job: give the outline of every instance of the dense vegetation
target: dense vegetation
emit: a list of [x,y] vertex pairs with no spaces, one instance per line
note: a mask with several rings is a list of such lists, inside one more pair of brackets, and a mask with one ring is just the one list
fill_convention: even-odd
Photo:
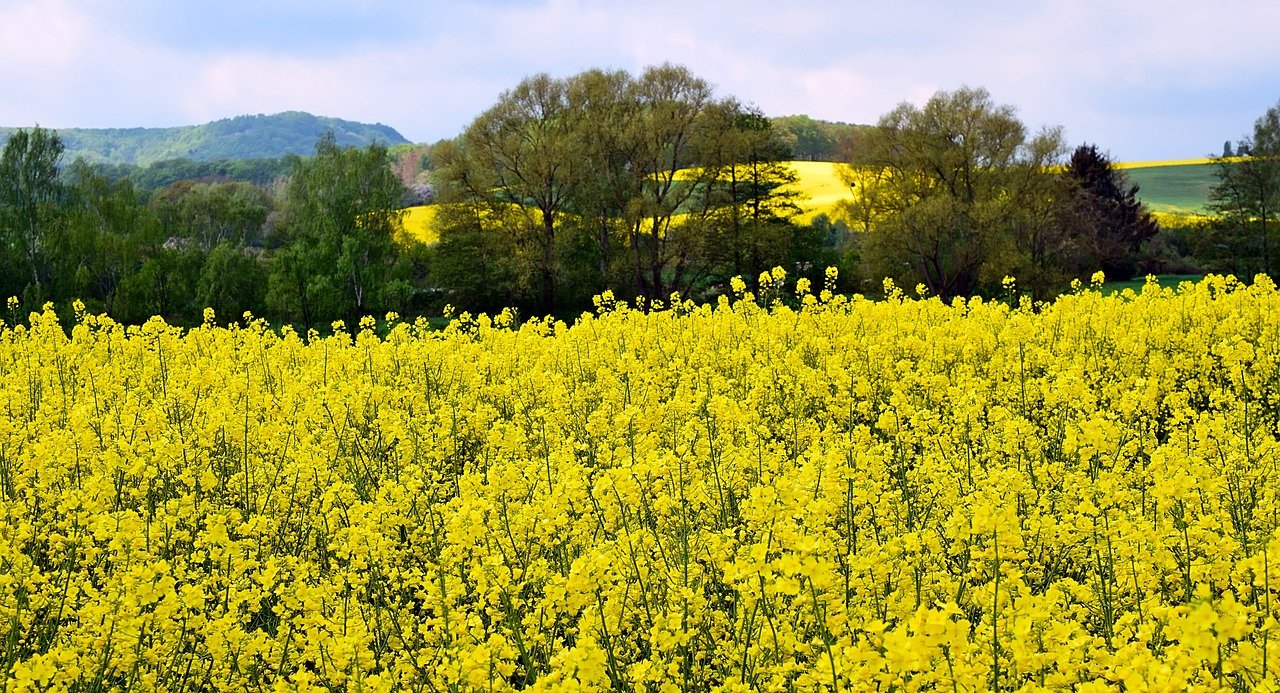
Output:
[[[768,118],[680,67],[662,64],[638,74],[592,70],[565,78],[534,75],[504,94],[457,138],[428,145],[346,147],[352,128],[323,134],[307,158],[157,161],[144,168],[74,159],[58,132],[14,130],[0,162],[0,295],[14,295],[25,309],[82,299],[89,309],[131,323],[159,314],[174,324],[199,325],[206,306],[227,320],[246,312],[310,329],[392,311],[405,315],[437,313],[450,304],[462,310],[575,316],[604,290],[656,304],[679,296],[703,301],[727,293],[735,276],[754,286],[762,272],[776,265],[816,282],[827,265],[841,267],[841,291],[879,294],[883,278],[938,296],[1004,295],[1006,276],[1037,298],[1049,298],[1099,269],[1116,281],[1147,273],[1194,274],[1217,270],[1245,276],[1272,270],[1277,182],[1274,108],[1216,166],[1210,217],[1161,217],[1162,231],[1139,200],[1137,188],[1097,145],[1067,146],[1055,127],[1033,131],[980,88],[938,93],[921,107],[904,104],[870,127],[824,122],[801,116]],[[794,159],[840,157],[852,199],[842,208],[801,216]],[[319,122],[303,113],[233,120],[204,126],[235,146],[235,134]],[[427,245],[400,231],[403,207],[426,204],[433,230]]]
[[[56,132],[63,142],[69,162],[81,158],[91,163],[118,164],[145,166],[165,160],[188,159],[198,162],[246,159],[279,159],[291,154],[300,155],[309,153],[320,136],[331,131],[341,146],[363,147],[376,142],[388,147],[409,142],[393,128],[379,124],[372,125],[334,118],[316,116],[303,112],[287,112],[273,115],[244,115],[199,125],[167,128],[60,129]],[[0,146],[12,133],[14,128],[0,128]]]
[[860,139],[870,130],[870,126],[825,121],[802,115],[790,115],[770,118],[771,125],[778,142],[790,151],[793,159],[803,161],[848,161],[859,147]]
[[150,193],[182,181],[227,182],[235,181],[252,183],[263,188],[290,174],[291,164],[287,157],[276,158],[222,159],[210,161],[196,161],[186,158],[160,160],[145,166],[126,164],[98,164],[94,166],[97,172],[111,180],[128,179],[140,193]]
[[563,80],[540,75],[525,80],[474,121],[458,140],[438,152],[440,196],[447,206],[440,219],[440,241],[433,255],[444,285],[454,289],[462,304],[496,309],[513,305],[543,313],[586,305],[592,295],[610,288],[620,295],[665,301],[673,292],[695,297],[722,290],[733,276],[754,276],[776,264],[800,268],[811,276],[838,258],[813,228],[792,222],[799,210],[786,186],[795,176],[784,163],[791,153],[777,141],[768,118],[730,98],[718,97],[706,82],[680,67],[663,64],[635,77],[625,72],[588,71]]
[[410,293],[397,278],[404,276],[415,245],[408,239],[393,245],[397,216],[406,188],[392,173],[386,148],[375,144],[362,149],[340,147],[332,134],[320,138],[312,158],[290,157],[287,183],[269,188],[238,181],[179,181],[143,197],[128,178],[113,180],[81,159],[59,174],[60,141],[53,132],[39,129],[14,133],[0,158],[0,244],[0,294],[17,297],[19,305],[38,307],[47,300],[66,304],[78,298],[93,312],[104,312],[126,322],[142,322],[157,314],[177,324],[198,325],[207,306],[232,319],[247,310],[306,327],[325,326],[337,318],[354,322],[374,308],[409,310]]

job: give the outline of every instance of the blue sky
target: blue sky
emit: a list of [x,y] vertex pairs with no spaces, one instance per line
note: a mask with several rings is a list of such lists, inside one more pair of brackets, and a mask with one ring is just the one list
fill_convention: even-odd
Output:
[[966,85],[986,87],[997,102],[1014,105],[1028,126],[1062,125],[1071,143],[1094,142],[1121,160],[1184,158],[1220,152],[1224,140],[1247,134],[1256,118],[1280,100],[1280,4],[1272,0],[997,2],[710,0],[651,1],[495,0],[484,2],[395,2],[380,0],[0,0],[0,125],[62,127],[119,127],[193,124],[241,114],[295,110],[391,125],[416,142],[451,137],[522,77],[543,71],[562,77],[594,66],[638,71],[665,60],[685,65],[719,89],[772,115],[801,113],[832,120],[872,123],[902,100],[920,104],[936,91]]

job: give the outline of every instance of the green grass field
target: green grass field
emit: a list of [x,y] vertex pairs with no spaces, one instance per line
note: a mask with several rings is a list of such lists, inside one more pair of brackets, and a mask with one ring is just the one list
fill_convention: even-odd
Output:
[[1197,161],[1193,163],[1181,163],[1146,166],[1136,165],[1124,168],[1125,173],[1131,181],[1139,186],[1138,196],[1152,211],[1179,214],[1206,214],[1210,190],[1218,181],[1216,164],[1205,161]]

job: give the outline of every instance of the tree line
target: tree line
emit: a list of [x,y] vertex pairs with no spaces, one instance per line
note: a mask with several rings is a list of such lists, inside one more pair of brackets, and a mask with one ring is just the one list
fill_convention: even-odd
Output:
[[396,239],[399,209],[407,189],[392,171],[386,148],[375,144],[362,149],[340,147],[330,134],[319,139],[314,157],[289,157],[289,175],[267,186],[240,181],[178,181],[149,194],[139,190],[128,177],[116,178],[80,159],[60,169],[63,146],[56,133],[38,128],[13,132],[0,157],[0,295],[16,297],[22,309],[34,310],[47,301],[64,304],[79,299],[92,312],[104,312],[125,323],[139,323],[156,314],[175,324],[197,325],[208,307],[224,319],[235,319],[245,312],[306,328],[325,327],[335,320],[354,321],[371,312],[390,310],[414,311],[411,277],[423,274],[412,265],[420,247],[410,239]]
[[[1224,157],[1213,203],[1221,216],[1198,234],[1160,229],[1106,153],[1094,145],[1067,146],[1060,128],[1031,129],[981,88],[939,92],[921,107],[903,103],[871,126],[824,124],[799,116],[771,119],[679,66],[665,64],[640,72],[590,70],[564,78],[533,75],[504,93],[456,138],[425,146],[342,148],[331,134],[317,141],[314,157],[288,157],[270,182],[179,179],[149,190],[119,172],[61,159],[64,147],[55,133],[37,128],[13,132],[0,158],[0,295],[17,297],[24,309],[81,299],[89,309],[132,324],[157,314],[176,324],[198,324],[209,306],[224,320],[246,312],[309,329],[393,311],[405,316],[436,314],[447,304],[474,311],[515,307],[529,314],[573,315],[604,290],[653,303],[678,295],[704,301],[727,291],[733,276],[752,281],[774,266],[818,282],[827,265],[840,267],[840,290],[875,294],[884,278],[943,297],[1007,292],[1006,276],[1038,298],[1047,298],[1100,269],[1113,279],[1224,260],[1271,271],[1277,186],[1277,109],[1271,109],[1229,160]],[[802,221],[789,159],[838,151],[855,196],[839,214]],[[427,247],[399,231],[403,206],[432,201],[439,241]]]
[[730,97],[719,97],[707,82],[679,66],[660,65],[634,76],[624,71],[591,70],[561,80],[542,74],[525,79],[473,122],[457,140],[436,148],[440,240],[431,253],[436,279],[460,304],[491,309],[514,304],[542,314],[581,308],[603,289],[652,301],[668,299],[670,295],[705,296],[738,275],[753,276],[778,264],[816,275],[839,258],[814,227],[795,223],[797,194],[788,188],[796,176],[784,162],[790,157],[763,113]]
[[708,84],[681,68],[664,64],[638,75],[592,70],[562,80],[543,75],[528,78],[478,117],[456,142],[438,153],[441,200],[449,203],[433,258],[440,282],[465,305],[489,308],[516,304],[544,312],[577,305],[607,287],[618,294],[662,301],[671,293],[704,298],[723,291],[734,275],[752,280],[774,265],[815,280],[825,265],[840,265],[845,290],[875,293],[885,277],[945,297],[1002,291],[1005,276],[1014,276],[1038,296],[1046,298],[1099,269],[1119,279],[1148,268],[1143,249],[1158,227],[1107,155],[1091,144],[1068,149],[1058,128],[1029,132],[1010,106],[995,104],[985,90],[968,88],[936,94],[923,108],[903,103],[872,127],[839,129],[854,199],[839,216],[800,223],[789,160],[796,156],[797,134],[812,124],[799,117],[773,121],[730,97],[717,97]]
[[1009,276],[1038,298],[1049,298],[1073,280],[1102,269],[1110,278],[1126,279],[1148,269],[1146,245],[1157,235],[1158,225],[1137,199],[1137,187],[1128,183],[1106,153],[1089,143],[1070,149],[1057,126],[1032,132],[1017,117],[1013,106],[996,104],[983,88],[964,88],[936,93],[922,108],[905,102],[881,118],[852,158],[847,180],[857,193],[847,212],[864,233],[856,235],[863,283],[869,285],[890,277],[900,286],[920,286],[929,294],[947,297],[999,292]]

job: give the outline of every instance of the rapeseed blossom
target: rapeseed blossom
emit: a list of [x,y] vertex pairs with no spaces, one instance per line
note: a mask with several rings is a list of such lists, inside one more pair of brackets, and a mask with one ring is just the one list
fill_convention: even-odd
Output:
[[678,297],[641,308],[606,294],[572,326],[553,320],[462,314],[442,332],[388,314],[383,336],[372,319],[326,337],[271,330],[258,318],[182,331],[157,319],[131,328],[79,310],[69,335],[49,308],[0,329],[0,661],[6,689],[415,690],[888,690],[978,689],[1276,690],[1280,651],[1280,450],[1280,292],[1261,276],[1248,286],[1229,277],[1108,296],[1085,286],[1051,304],[909,297],[887,282],[888,302],[836,296],[832,269],[817,297],[805,281],[784,292],[785,272],[761,274],[762,301],[732,281],[734,299],[700,307]]

